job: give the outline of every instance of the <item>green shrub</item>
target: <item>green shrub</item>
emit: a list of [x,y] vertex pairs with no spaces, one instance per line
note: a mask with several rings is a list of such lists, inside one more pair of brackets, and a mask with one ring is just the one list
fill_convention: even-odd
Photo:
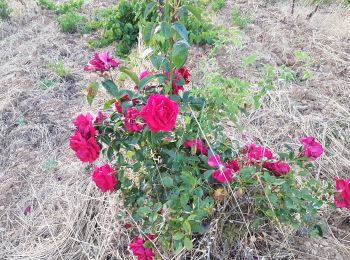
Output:
[[11,11],[11,9],[9,8],[7,0],[0,0],[0,19],[3,20],[8,19],[10,15]]
[[80,9],[84,3],[84,0],[70,0],[61,4],[57,4],[49,0],[38,0],[38,5],[44,9],[54,11],[60,14],[66,14],[72,12],[72,11]]
[[225,0],[213,0],[211,5],[213,10],[216,12],[222,9],[223,8],[225,4]]
[[94,21],[90,23],[90,28],[95,29],[101,29],[104,31],[102,36],[100,39],[91,41],[89,43],[91,47],[96,48],[100,48],[108,45],[116,41],[116,47],[115,52],[117,56],[124,56],[130,53],[130,51],[134,44],[137,42],[139,33],[139,23],[146,6],[146,1],[129,1],[123,0],[113,9],[107,9],[102,12],[100,17],[99,17]]
[[74,33],[78,31],[80,27],[82,27],[83,26],[84,18],[78,14],[73,12],[69,12],[69,13],[59,16],[57,19],[59,26],[63,32],[70,33]]

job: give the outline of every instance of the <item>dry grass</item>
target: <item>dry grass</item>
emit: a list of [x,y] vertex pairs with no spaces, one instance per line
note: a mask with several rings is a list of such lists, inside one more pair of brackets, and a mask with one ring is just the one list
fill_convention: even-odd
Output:
[[[2,61],[0,68],[0,145],[0,259],[126,259],[130,257],[126,247],[129,239],[122,227],[123,221],[116,220],[116,215],[125,213],[118,201],[118,195],[102,196],[91,183],[89,176],[90,169],[78,162],[68,147],[67,141],[72,129],[70,122],[78,112],[87,110],[83,93],[88,77],[81,69],[93,52],[85,47],[85,41],[77,35],[65,35],[60,33],[53,19],[46,13],[37,9],[34,1],[26,1],[26,7],[16,1],[10,1],[15,13],[12,21],[0,24],[0,54]],[[349,101],[350,95],[350,33],[349,11],[335,6],[321,8],[308,22],[305,17],[313,7],[297,6],[293,18],[289,13],[289,7],[284,4],[273,5],[263,8],[260,1],[227,1],[226,7],[217,15],[216,22],[229,23],[230,11],[234,4],[252,13],[253,23],[245,29],[241,47],[227,46],[221,49],[215,57],[208,60],[204,48],[195,48],[190,62],[199,83],[201,79],[198,65],[202,59],[214,65],[225,75],[253,80],[259,78],[256,67],[244,68],[240,66],[242,57],[255,52],[259,57],[254,66],[265,63],[277,66],[289,63],[290,54],[297,48],[308,52],[315,63],[310,67],[314,74],[311,79],[286,86],[280,82],[277,89],[264,99],[261,109],[242,119],[248,139],[261,141],[276,151],[283,142],[294,146],[299,135],[315,135],[326,146],[326,153],[319,162],[315,176],[324,181],[332,181],[333,176],[346,177],[350,176],[350,105]],[[321,216],[327,221],[329,233],[323,238],[310,238],[299,236],[287,229],[282,232],[265,227],[254,237],[248,236],[241,214],[233,198],[218,207],[216,218],[210,225],[208,233],[198,241],[197,250],[191,254],[191,259],[222,259],[227,258],[252,259],[257,251],[268,258],[327,259],[350,259],[349,213],[345,211],[325,209]],[[61,81],[45,65],[61,60],[73,71],[73,78]],[[42,91],[39,86],[45,78],[58,82],[51,88]],[[246,221],[248,221],[251,210],[240,198],[240,204]],[[100,1],[91,1],[84,7],[88,10],[100,4]],[[300,64],[291,62],[292,69],[299,71]],[[23,214],[28,205],[32,210],[27,214]],[[232,129],[235,136],[241,135]]]

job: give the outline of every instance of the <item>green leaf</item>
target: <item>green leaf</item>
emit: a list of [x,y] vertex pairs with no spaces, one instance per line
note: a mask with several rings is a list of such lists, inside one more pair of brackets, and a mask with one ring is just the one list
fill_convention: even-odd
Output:
[[146,85],[146,84],[152,80],[157,76],[155,75],[150,75],[145,77],[139,82],[138,86],[138,90],[142,90]]
[[184,236],[184,234],[180,232],[178,232],[174,234],[173,237],[174,240],[181,240]]
[[162,178],[163,183],[165,187],[169,187],[168,188],[173,186],[173,180],[170,176],[166,176]]
[[111,99],[105,102],[103,107],[104,109],[108,109],[115,101],[116,103],[116,99]]
[[143,247],[148,248],[152,248],[153,246],[152,242],[151,242],[148,240],[143,243]]
[[189,220],[188,222],[187,220],[183,222],[182,226],[185,232],[189,234],[191,233],[191,223],[190,225]]
[[183,41],[179,41],[174,44],[172,52],[172,60],[176,68],[179,69],[184,65],[187,59],[188,55],[188,50],[189,46],[187,42]]
[[154,2],[152,2],[148,4],[145,9],[144,14],[144,18],[147,18],[150,13],[155,9],[156,5],[156,3]]
[[118,91],[117,87],[113,81],[109,80],[106,80],[102,82],[103,87],[106,89],[109,94],[115,97],[117,97]]
[[188,250],[192,250],[193,246],[192,241],[190,238],[186,237],[185,237],[183,241],[184,243],[185,248]]
[[132,81],[137,85],[139,84],[139,80],[137,75],[133,72],[131,71],[126,67],[120,67],[119,70],[129,76]]
[[171,29],[168,23],[163,21],[163,22],[160,23],[160,26],[162,34],[165,39],[169,39],[171,36]]
[[174,23],[172,26],[172,27],[180,36],[184,41],[188,42],[188,34],[187,30],[185,26],[179,23]]
[[201,15],[201,10],[200,10],[192,5],[186,5],[187,9],[199,20],[202,20]]
[[152,37],[154,24],[153,22],[149,22],[145,25],[143,34],[144,40],[145,43],[148,44],[150,43]]
[[87,98],[86,96],[88,104],[91,106],[92,103],[97,93],[98,89],[99,86],[97,82],[90,82],[87,89]]
[[161,67],[164,57],[163,57],[159,55],[153,55],[150,57],[152,65],[157,69],[159,69]]

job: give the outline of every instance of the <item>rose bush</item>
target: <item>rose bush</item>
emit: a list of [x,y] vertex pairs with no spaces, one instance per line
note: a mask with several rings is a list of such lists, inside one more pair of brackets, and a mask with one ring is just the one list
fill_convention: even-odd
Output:
[[[240,96],[230,111],[233,115],[221,112],[226,107],[218,107],[229,103],[216,102],[208,91],[196,91],[195,86],[189,87],[190,79],[190,71],[185,65],[188,53],[187,31],[182,23],[178,7],[199,17],[198,13],[186,2],[184,6],[174,5],[166,6],[165,18],[158,23],[146,22],[144,26],[144,40],[153,52],[148,56],[154,68],[138,75],[106,53],[96,54],[87,66],[87,70],[99,76],[103,87],[112,98],[103,105],[104,111],[99,111],[95,119],[91,114],[79,115],[74,122],[76,131],[70,140],[71,147],[82,162],[92,163],[101,155],[109,163],[93,169],[92,179],[102,192],[120,191],[124,205],[128,211],[134,224],[128,224],[127,231],[135,237],[128,247],[138,259],[153,259],[157,253],[153,248],[160,245],[162,252],[179,252],[185,248],[189,250],[193,248],[194,235],[200,235],[206,232],[205,222],[210,222],[218,204],[230,195],[240,198],[247,198],[256,215],[251,227],[268,222],[289,225],[297,229],[306,226],[311,233],[318,230],[317,212],[327,201],[327,194],[331,193],[312,177],[313,161],[323,154],[323,146],[312,137],[299,138],[302,145],[298,150],[287,146],[288,151],[276,153],[266,147],[255,144],[238,145],[238,141],[228,138],[220,124],[226,118],[237,118],[238,111],[243,110],[248,100],[246,96]],[[334,198],[337,207],[349,207],[349,181],[337,180],[337,192]],[[90,104],[97,93],[98,82],[91,82],[88,91],[88,100]],[[117,85],[116,77],[122,74],[130,78],[128,89]],[[248,89],[249,85],[243,84],[241,88]],[[149,8],[154,8],[158,5],[154,2]],[[302,176],[303,182],[297,179]],[[161,10],[165,6],[157,6]]]

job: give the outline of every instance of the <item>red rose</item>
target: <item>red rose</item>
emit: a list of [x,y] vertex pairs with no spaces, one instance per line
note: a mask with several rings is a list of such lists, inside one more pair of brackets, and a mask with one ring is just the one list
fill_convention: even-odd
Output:
[[225,168],[223,169],[218,169],[213,172],[212,177],[216,180],[221,183],[230,182],[232,181],[233,177],[234,170],[230,168]]
[[107,116],[105,115],[100,111],[99,110],[98,114],[95,119],[94,124],[95,124],[101,125],[103,122],[105,118],[106,120]]
[[314,137],[303,137],[298,140],[302,143],[303,147],[304,145],[303,155],[306,157],[310,158],[311,162],[315,160],[322,155],[323,151],[324,151],[322,145],[316,141]]
[[142,131],[145,126],[146,125],[142,122],[137,122],[138,119],[141,119],[140,113],[137,109],[133,107],[129,107],[126,112],[125,116],[125,120],[124,125],[127,130],[131,132],[137,132]]
[[93,117],[90,113],[87,113],[85,117],[83,114],[78,115],[74,122],[73,122],[76,127],[77,130],[83,137],[88,139],[89,138],[95,134],[95,130],[92,123]]
[[141,111],[141,115],[144,120],[152,132],[163,131],[171,131],[175,126],[178,113],[178,104],[174,101],[171,100],[165,96],[158,94],[152,94],[148,99],[146,104]]
[[263,167],[269,170],[270,172],[276,176],[279,176],[287,174],[291,170],[290,166],[286,163],[282,161],[278,161],[276,162],[265,162],[263,163]]
[[204,143],[201,139],[197,138],[196,139],[190,140],[186,140],[183,144],[184,147],[187,148],[192,148],[194,146],[196,147],[196,151],[202,154],[207,155],[208,151]]
[[[178,95],[180,90],[183,91],[184,89],[183,85],[179,85],[178,81],[182,78],[180,77],[184,78],[185,82],[185,84],[189,84],[190,82],[189,77],[191,76],[186,66],[185,66],[179,70],[175,70],[177,69],[175,67],[173,71],[172,88],[172,94],[177,95]],[[170,74],[166,72],[163,72],[163,74],[168,78],[167,80],[171,79],[170,78]]]
[[80,132],[76,131],[74,135],[70,138],[70,147],[76,152],[76,156],[83,162],[87,162],[91,163],[97,159],[99,155],[100,148],[95,139],[93,135],[88,139],[84,138]]
[[129,244],[129,247],[131,251],[132,251],[134,256],[136,256],[138,260],[152,260],[154,256],[154,253],[152,249],[150,248],[145,248],[144,246],[145,240],[139,237],[135,237],[133,240],[133,242]]
[[190,79],[189,79],[191,75],[187,67],[185,66],[181,68],[178,72],[184,79],[186,84],[189,84],[190,83]]
[[117,111],[117,112],[121,114],[122,112],[122,107],[117,100],[114,104]]
[[248,145],[244,152],[246,153],[245,160],[253,160],[253,161],[262,159],[266,158],[267,159],[273,159],[273,155],[272,153],[268,148],[259,146],[253,143],[253,144]]
[[349,178],[345,180],[335,178],[336,186],[337,193],[334,196],[334,203],[336,208],[345,208],[350,209],[350,178]]
[[91,60],[90,61],[84,69],[86,70],[84,71],[92,71],[90,70],[104,72],[109,70],[110,68],[114,68],[119,66],[119,65],[118,61],[117,61],[111,57],[110,57],[108,52],[103,52],[99,53],[96,53],[93,59]]
[[221,183],[230,182],[233,180],[233,173],[237,172],[240,168],[237,162],[238,161],[232,160],[228,163],[222,164],[221,159],[219,154],[214,154],[208,157],[208,165],[213,168],[219,168],[212,173],[212,177],[216,180]]
[[92,174],[92,179],[95,183],[97,187],[101,189],[102,193],[108,191],[113,192],[115,187],[117,183],[117,181],[115,178],[116,173],[114,169],[112,168],[107,164],[104,165],[100,167],[95,167],[95,168]]

